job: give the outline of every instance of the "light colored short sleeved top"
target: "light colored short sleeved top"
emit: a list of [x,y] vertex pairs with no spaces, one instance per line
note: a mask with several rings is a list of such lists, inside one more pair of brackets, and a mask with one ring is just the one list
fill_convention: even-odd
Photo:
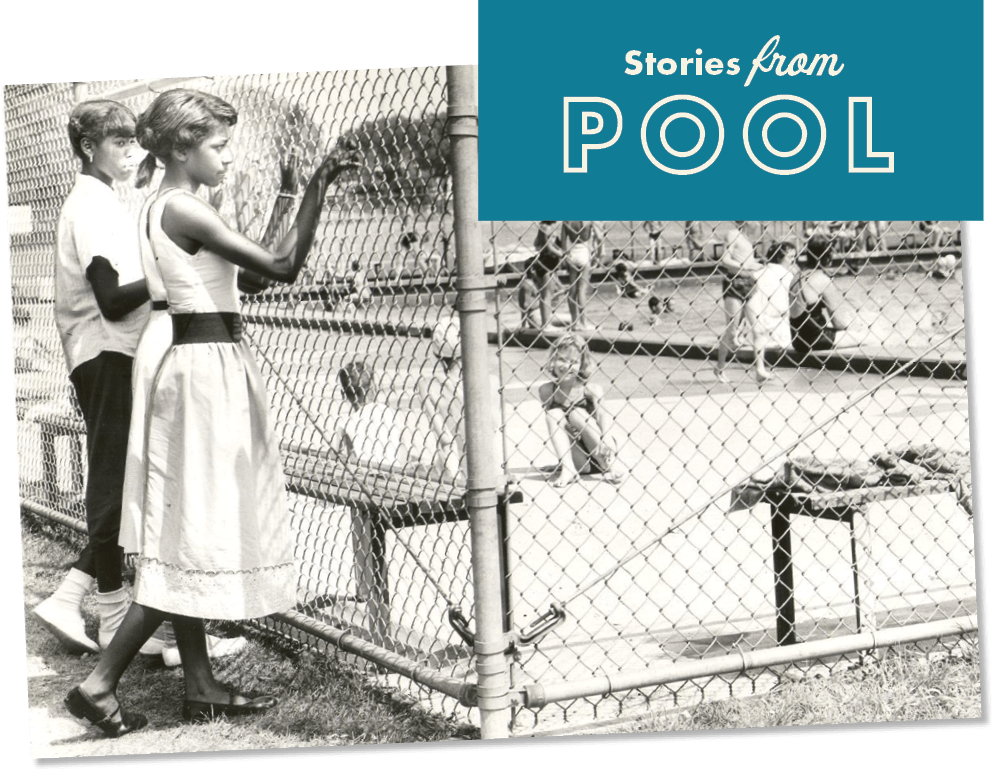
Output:
[[63,205],[58,222],[55,267],[55,318],[69,372],[107,350],[133,356],[149,311],[149,305],[143,305],[116,321],[107,320],[101,313],[86,273],[96,255],[105,258],[116,271],[121,286],[144,279],[139,254],[137,225],[111,187],[91,176],[79,174],[72,190]]

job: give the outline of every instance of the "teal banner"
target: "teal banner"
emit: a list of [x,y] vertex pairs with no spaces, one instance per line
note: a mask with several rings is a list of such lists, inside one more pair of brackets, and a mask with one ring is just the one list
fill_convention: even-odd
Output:
[[953,0],[943,3],[839,0],[831,4],[784,2],[751,3],[735,2],[682,3],[639,0],[616,5],[588,0],[568,2],[479,1],[480,217],[489,220],[564,219],[890,219],[981,220],[983,211],[983,9],[981,0]]

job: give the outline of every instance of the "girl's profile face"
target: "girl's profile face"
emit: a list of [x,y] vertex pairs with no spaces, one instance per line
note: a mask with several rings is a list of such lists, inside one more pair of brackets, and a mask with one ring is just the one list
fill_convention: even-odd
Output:
[[214,130],[197,145],[187,150],[184,165],[193,180],[199,184],[214,188],[223,181],[228,168],[235,159],[230,147],[231,128],[225,125],[215,125]]
[[114,135],[105,137],[99,144],[92,144],[93,154],[90,169],[94,175],[107,181],[114,180],[120,182],[125,182],[131,177],[137,167],[140,153],[140,149],[134,136],[127,137]]

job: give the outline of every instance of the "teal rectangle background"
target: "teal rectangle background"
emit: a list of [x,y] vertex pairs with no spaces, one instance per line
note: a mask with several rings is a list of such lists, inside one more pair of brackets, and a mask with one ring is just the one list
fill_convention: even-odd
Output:
[[[485,220],[572,219],[908,219],[981,220],[983,211],[983,9],[981,0],[953,0],[943,3],[840,0],[832,4],[773,2],[760,4],[720,1],[688,3],[636,1],[614,4],[584,0],[568,3],[479,0],[480,217]],[[674,94],[691,94],[707,101],[720,113],[725,129],[724,146],[712,166],[694,175],[671,175],[654,166],[643,151],[639,128],[645,114],[657,101]],[[773,175],[753,164],[743,145],[743,121],[755,104],[781,93],[802,97],[816,106],[826,122],[826,143],[820,159],[809,169],[794,175]],[[614,147],[590,152],[587,173],[564,173],[563,99],[592,96],[612,99],[623,115],[623,132]],[[894,174],[864,174],[848,172],[848,97],[873,97],[873,150],[895,153]],[[778,54],[835,54],[845,67],[838,76],[781,76],[760,72],[744,87],[754,59],[772,36],[779,35]],[[738,75],[626,75],[626,52],[636,50],[670,58],[695,57],[700,47],[703,58],[740,59]]]
[[[108,0],[92,7],[35,3],[13,4],[4,11],[0,57],[0,83],[24,83],[64,80],[260,72],[472,62],[477,60],[477,10],[472,2],[432,0],[356,4],[247,1],[229,6],[184,0],[158,5]],[[327,755],[361,755],[336,760],[291,758],[296,755],[321,755],[323,750],[263,751],[270,759],[254,762],[177,760],[214,773],[291,773],[329,771],[376,773],[401,769],[404,773],[514,770],[526,765],[537,770],[633,770],[748,771],[789,766],[811,771],[866,770],[946,770],[953,764],[973,766],[990,757],[994,737],[990,729],[938,732],[937,726],[893,734],[859,733],[860,728],[836,727],[797,731],[826,733],[812,738],[767,738],[750,740],[682,739],[680,743],[661,743],[666,737],[618,736],[550,739],[512,743],[521,748],[484,751],[471,746],[346,747],[327,750]],[[4,322],[0,339],[0,403],[9,407],[0,413],[2,466],[3,538],[0,542],[0,608],[4,612],[0,703],[6,771],[30,771],[26,706],[19,541],[17,526],[17,485],[10,330]],[[995,329],[995,306],[987,300],[995,291],[995,226],[974,223],[975,284],[978,330]],[[987,430],[995,403],[989,387],[995,378],[995,346],[982,335],[977,344],[981,426]],[[521,37],[508,42],[539,69],[543,58],[523,43],[532,33],[529,16],[521,18]],[[916,45],[924,52],[945,48],[928,34],[935,4]],[[0,292],[0,317],[9,316],[9,296]],[[84,771],[104,767],[100,760],[78,761]],[[982,461],[993,458],[992,443],[981,443]],[[985,162],[985,187],[995,174]],[[530,211],[529,219],[545,215]],[[956,45],[944,54],[956,55]],[[984,502],[992,500],[992,486]]]

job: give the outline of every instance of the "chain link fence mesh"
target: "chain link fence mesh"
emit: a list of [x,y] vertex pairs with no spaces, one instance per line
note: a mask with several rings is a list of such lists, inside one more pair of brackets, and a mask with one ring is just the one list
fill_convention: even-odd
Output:
[[[243,299],[246,332],[264,374],[284,454],[301,573],[298,611],[317,621],[334,624],[391,651],[412,655],[441,672],[468,673],[468,648],[447,621],[448,607],[472,609],[471,568],[467,524],[457,511],[424,512],[417,502],[445,502],[458,496],[460,404],[456,397],[459,372],[447,368],[430,336],[454,316],[451,184],[447,159],[445,68],[200,78],[174,81],[9,86],[5,92],[11,212],[21,214],[11,242],[21,494],[29,508],[60,515],[82,529],[86,445],[52,317],[54,241],[59,208],[72,186],[77,165],[66,138],[66,118],[78,98],[117,98],[139,114],[162,89],[180,85],[211,92],[230,101],[240,112],[232,143],[237,152],[234,171],[219,189],[204,193],[234,228],[256,240],[275,243],[288,226],[296,206],[280,209],[276,194],[287,181],[299,200],[311,171],[340,138],[353,138],[363,157],[361,171],[331,194],[307,265],[294,287],[274,289]],[[361,363],[370,378],[369,411],[353,410],[345,396],[340,373]],[[136,217],[147,192],[120,187],[119,195]]]
[[[509,533],[516,626],[527,626],[555,604],[566,617],[536,647],[520,649],[515,678],[521,683],[576,682],[573,698],[548,707],[536,699],[515,714],[521,730],[609,718],[637,706],[674,706],[765,690],[784,676],[785,668],[761,669],[624,691],[613,687],[641,670],[917,623],[954,619],[976,612],[963,293],[958,223],[616,222],[562,224],[489,222],[490,254],[504,280],[495,300],[506,472],[525,489],[525,502]],[[814,266],[791,258],[819,234],[831,241],[834,255],[821,273],[855,314],[831,349],[804,353],[793,349],[789,318],[798,275],[813,276]],[[779,244],[791,246],[782,268],[769,261],[760,272],[774,282],[760,280],[738,323],[725,304],[720,258],[734,233],[744,234],[761,260]],[[559,342],[580,328],[590,355],[590,378],[562,381],[551,375]],[[565,243],[587,224],[590,232],[590,262],[535,258],[548,237]],[[795,662],[792,673],[821,674],[864,656],[858,655]],[[736,340],[728,364],[719,375],[715,355],[728,324]],[[561,487],[554,485],[572,467],[581,473]]]
[[[732,222],[591,223],[591,259],[583,268],[561,259],[543,267],[535,260],[540,223],[482,223],[485,260],[496,281],[488,336],[502,483],[504,593],[514,734],[766,690],[787,674],[812,675],[843,667],[868,653],[798,658],[792,667],[722,668],[707,676],[625,688],[627,675],[786,645],[962,618],[976,613],[963,294],[957,222],[752,222],[739,227],[761,258],[780,242],[800,248],[815,235],[828,237],[836,249],[825,271],[856,317],[827,352],[793,351],[781,295],[754,304],[758,325],[727,325],[719,263]],[[260,241],[276,240],[292,216],[277,205],[281,181],[302,186],[324,153],[343,137],[355,138],[365,157],[362,172],[334,193],[298,284],[244,298],[246,329],[266,380],[284,454],[301,573],[297,614],[269,625],[313,643],[323,624],[397,658],[450,686],[474,685],[473,555],[466,518],[460,363],[452,354],[456,294],[452,181],[448,158],[445,68],[197,78],[181,83],[226,97],[240,112],[233,143],[236,173],[207,195],[233,227]],[[85,445],[52,317],[52,261],[56,220],[77,168],[65,137],[65,118],[81,96],[118,98],[138,112],[173,81],[7,86],[5,92],[20,486],[25,508],[82,528]],[[580,405],[559,412],[549,403],[550,353],[572,331],[590,351],[592,390],[608,445],[601,447],[572,427],[558,451],[554,439]],[[425,688],[423,676],[399,681],[441,710],[476,718],[465,690]],[[342,386],[359,378],[370,383],[367,409],[353,410]],[[721,381],[714,370],[718,340],[728,328],[736,341]],[[564,447],[580,461],[578,478],[551,485],[563,471]],[[924,650],[948,652],[958,639],[922,635]],[[144,192],[120,191],[136,217]],[[768,378],[760,383],[754,352],[759,348]],[[562,234],[562,223],[545,223],[552,238]]]

